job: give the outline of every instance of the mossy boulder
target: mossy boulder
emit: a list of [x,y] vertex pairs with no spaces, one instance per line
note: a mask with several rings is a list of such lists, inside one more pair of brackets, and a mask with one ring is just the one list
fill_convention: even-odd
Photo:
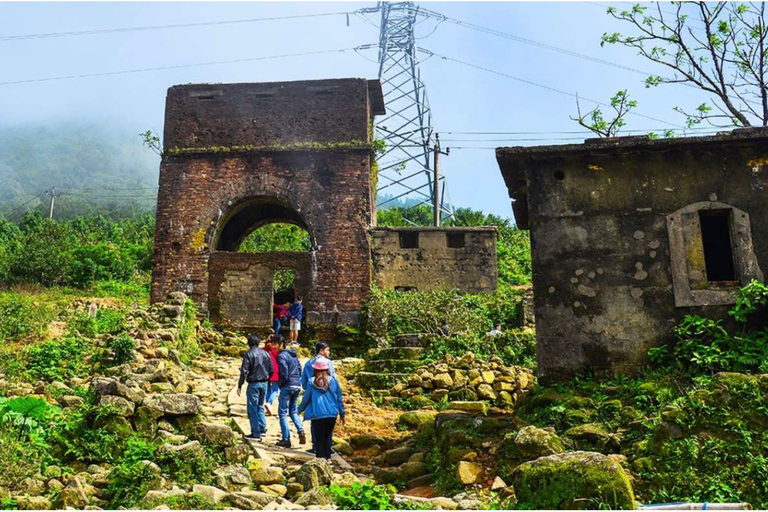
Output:
[[409,411],[401,414],[397,421],[398,425],[403,425],[411,429],[417,429],[423,425],[433,423],[436,413],[434,412],[419,410],[414,411]]
[[627,474],[617,462],[606,456],[598,453],[578,451],[552,455],[521,464],[512,472],[512,482],[520,508],[533,509],[586,509],[597,508],[624,509],[635,509],[634,493]]
[[533,458],[551,455],[563,452],[564,448],[561,440],[555,433],[532,426],[528,426],[522,428],[517,434],[514,439],[515,446],[520,454],[529,458]]

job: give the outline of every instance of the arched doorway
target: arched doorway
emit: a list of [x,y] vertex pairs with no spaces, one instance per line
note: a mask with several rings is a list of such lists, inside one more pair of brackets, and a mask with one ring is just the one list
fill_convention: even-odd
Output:
[[211,298],[211,316],[217,321],[226,320],[240,327],[265,327],[272,324],[274,304],[283,304],[301,296],[305,299],[305,305],[310,306],[315,251],[312,235],[308,225],[299,213],[289,205],[274,198],[260,197],[250,199],[234,206],[219,220],[213,241],[213,247],[209,267]]

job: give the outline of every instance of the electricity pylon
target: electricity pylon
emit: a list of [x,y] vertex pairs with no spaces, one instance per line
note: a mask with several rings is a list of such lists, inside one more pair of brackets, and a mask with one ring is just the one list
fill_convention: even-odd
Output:
[[450,218],[453,214],[451,206],[443,200],[446,194],[445,177],[439,176],[437,188],[433,184],[435,173],[432,160],[432,146],[435,142],[430,109],[425,85],[421,78],[414,29],[420,8],[412,2],[379,2],[375,8],[361,9],[361,13],[381,12],[379,52],[379,79],[381,83],[387,114],[376,121],[376,138],[386,142],[386,150],[379,158],[378,194],[390,196],[377,205],[382,207],[404,197],[418,199],[417,205],[426,204],[434,208],[436,203],[442,219]]

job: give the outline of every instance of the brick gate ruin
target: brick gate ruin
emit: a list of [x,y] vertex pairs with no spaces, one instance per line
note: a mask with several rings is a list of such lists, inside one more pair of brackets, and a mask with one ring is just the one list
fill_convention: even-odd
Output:
[[[341,79],[282,83],[181,85],[168,89],[164,137],[164,153],[160,168],[152,300],[159,301],[170,291],[182,290],[216,321],[225,318],[240,326],[269,325],[271,317],[273,271],[292,268],[296,273],[296,292],[304,295],[310,321],[323,323],[355,321],[360,305],[371,289],[370,242],[366,231],[373,221],[373,201],[371,189],[371,128],[373,115],[385,112],[379,82],[359,79]],[[236,253],[241,242],[255,229],[272,222],[295,223],[308,231],[312,248],[306,253]]]

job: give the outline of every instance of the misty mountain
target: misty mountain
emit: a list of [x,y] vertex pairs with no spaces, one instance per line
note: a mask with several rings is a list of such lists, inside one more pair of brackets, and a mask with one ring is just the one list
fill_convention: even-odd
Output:
[[153,211],[158,177],[159,157],[142,145],[139,130],[110,122],[99,123],[93,122],[70,121],[43,125],[0,125],[0,214],[15,219],[27,209],[47,209],[49,198],[44,191],[56,187],[56,218],[64,218],[91,212],[130,214]]

